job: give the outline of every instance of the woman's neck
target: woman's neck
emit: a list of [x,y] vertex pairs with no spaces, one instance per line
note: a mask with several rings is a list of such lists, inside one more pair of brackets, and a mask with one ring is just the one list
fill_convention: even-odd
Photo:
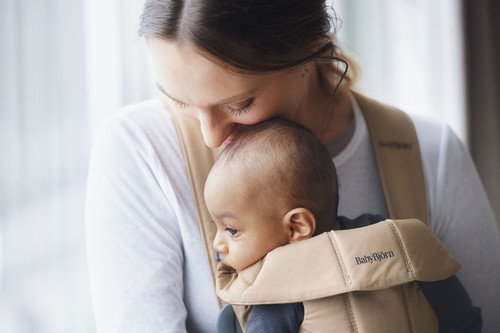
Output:
[[302,116],[300,120],[301,123],[315,133],[324,143],[329,142],[344,141],[339,143],[341,151],[346,146],[349,141],[350,135],[347,141],[345,139],[348,133],[352,133],[354,128],[354,115],[351,104],[350,91],[345,83],[340,85],[336,91],[334,90],[339,81],[330,70],[324,66],[318,65],[312,67],[308,75],[309,88],[305,103],[302,108]]

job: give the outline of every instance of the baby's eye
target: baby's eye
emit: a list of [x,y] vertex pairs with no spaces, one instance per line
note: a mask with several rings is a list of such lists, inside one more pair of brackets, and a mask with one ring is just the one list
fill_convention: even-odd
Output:
[[229,232],[231,235],[232,236],[236,236],[238,234],[238,230],[228,227],[226,227],[225,230]]

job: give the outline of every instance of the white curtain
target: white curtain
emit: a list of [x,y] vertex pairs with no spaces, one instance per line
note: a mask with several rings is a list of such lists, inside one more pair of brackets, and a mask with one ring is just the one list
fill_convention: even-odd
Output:
[[[155,75],[144,41],[135,34],[143,0],[0,0],[0,250],[2,269],[0,292],[0,332],[18,333],[31,332],[95,332],[88,284],[84,237],[84,207],[85,181],[92,136],[101,120],[121,106],[156,96]],[[463,105],[460,93],[462,78],[458,13],[452,0],[435,1],[427,0],[335,0],[334,6],[344,23],[340,30],[341,40],[356,54],[363,71],[360,87],[367,94],[411,111],[424,112],[448,119],[463,137]]]
[[91,332],[93,328],[85,265],[83,231],[83,193],[89,150],[89,139],[84,56],[82,2],[75,0],[1,0],[0,7],[0,224],[2,230],[0,242],[3,256],[2,281],[0,288],[0,332]]
[[139,21],[139,17],[142,11],[143,1],[139,0],[109,0],[105,1],[93,0],[86,0],[85,5],[85,17],[87,72],[88,107],[91,124],[92,133],[94,133],[100,122],[112,112],[121,106],[157,96],[156,81],[156,75],[144,40],[138,36],[137,32]]
[[28,0],[0,0],[0,243],[1,266],[0,305],[0,332],[95,332],[89,289],[85,250],[84,206],[85,184],[92,133],[102,119],[122,105],[154,96],[154,79],[143,42],[134,34],[143,1]]
[[406,111],[443,119],[448,122],[463,141],[467,143],[464,84],[464,62],[461,19],[461,1],[452,0],[333,0],[333,6],[340,19],[339,34],[342,44],[359,64],[361,68],[361,76],[359,90],[370,96],[401,108]]

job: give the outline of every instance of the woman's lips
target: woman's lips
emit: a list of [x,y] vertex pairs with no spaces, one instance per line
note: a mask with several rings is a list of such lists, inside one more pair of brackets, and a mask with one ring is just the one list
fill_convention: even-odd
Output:
[[223,142],[223,143],[225,146],[229,145],[234,138],[237,134],[239,132],[239,128],[235,128]]
[[231,132],[223,142],[224,145],[226,146],[230,144],[232,140],[236,137],[240,130],[242,129],[243,125],[239,124],[237,124],[233,129]]

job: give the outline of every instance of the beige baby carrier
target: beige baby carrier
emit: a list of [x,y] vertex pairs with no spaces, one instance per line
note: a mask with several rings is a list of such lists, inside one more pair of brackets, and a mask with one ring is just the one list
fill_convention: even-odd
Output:
[[298,332],[438,332],[438,323],[435,314],[416,281],[436,281],[445,279],[458,270],[459,264],[442,244],[421,221],[414,219],[403,220],[388,220],[361,228],[327,232],[309,239],[280,247],[272,251],[263,259],[237,274],[234,270],[222,264],[218,264],[217,293],[220,298],[231,304],[240,317],[240,321],[244,327],[248,319],[248,306],[256,304],[277,304],[303,302],[305,317]]
[[[408,116],[402,111],[367,98],[357,93],[353,93],[365,117],[370,134],[390,219],[364,228],[329,232],[273,251],[262,260],[242,272],[245,276],[236,276],[232,270],[217,262],[212,244],[217,230],[204,204],[204,183],[220,149],[210,149],[205,146],[198,121],[172,113],[180,139],[186,163],[199,223],[200,230],[215,287],[217,279],[217,291],[219,304],[232,303],[244,331],[250,312],[250,305],[303,302],[305,316],[299,332],[438,332],[437,317],[421,291],[416,281],[435,281],[444,279],[452,275],[460,268],[459,264],[427,228],[427,207],[424,180],[419,145],[413,124]],[[311,282],[308,288],[296,288],[298,279]],[[286,264],[291,255],[296,265]],[[278,276],[287,277],[285,284]]]

